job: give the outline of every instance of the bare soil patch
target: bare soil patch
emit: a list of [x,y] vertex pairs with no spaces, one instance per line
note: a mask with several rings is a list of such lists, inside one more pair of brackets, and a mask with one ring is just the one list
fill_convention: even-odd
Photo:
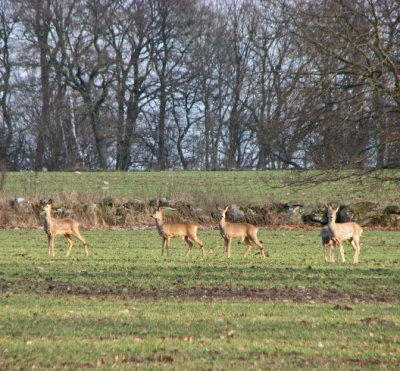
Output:
[[[234,301],[238,300],[251,301],[282,301],[303,303],[322,302],[345,302],[349,303],[372,302],[398,302],[400,297],[400,290],[395,288],[391,291],[387,291],[380,293],[360,290],[355,293],[331,288],[279,288],[275,287],[269,288],[227,287],[208,287],[200,286],[163,288],[153,287],[146,288],[134,286],[111,286],[87,284],[81,285],[47,279],[39,282],[35,281],[8,281],[0,278],[0,293],[8,293],[25,292],[41,294],[91,296],[100,297],[118,297],[136,299],[146,299],[163,300],[169,298],[202,300],[206,301],[221,300]],[[334,305],[333,310],[353,310],[347,305]]]

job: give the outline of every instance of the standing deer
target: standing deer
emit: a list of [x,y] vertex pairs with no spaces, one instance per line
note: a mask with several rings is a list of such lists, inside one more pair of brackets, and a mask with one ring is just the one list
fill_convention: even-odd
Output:
[[193,245],[192,241],[194,241],[201,247],[202,251],[202,255],[205,256],[205,251],[203,243],[197,236],[197,227],[195,224],[188,222],[163,222],[162,207],[159,206],[155,208],[151,217],[155,219],[158,231],[160,235],[163,239],[162,248],[162,254],[163,256],[165,247],[168,256],[169,252],[170,238],[182,237],[188,245],[188,249],[185,256],[188,256],[192,249]]
[[334,244],[339,246],[342,262],[345,262],[344,252],[341,240],[348,240],[352,246],[354,250],[353,260],[353,264],[357,264],[359,262],[360,246],[360,237],[363,231],[361,227],[357,223],[353,222],[337,223],[335,222],[336,214],[340,207],[334,208],[330,206],[328,208],[328,224],[327,226],[329,230],[330,236]]
[[45,216],[44,229],[48,237],[48,252],[49,256],[55,256],[54,242],[56,235],[64,235],[69,243],[69,247],[66,256],[70,256],[74,242],[71,236],[73,235],[77,237],[83,244],[85,251],[87,257],[89,255],[88,246],[84,238],[80,233],[79,228],[79,223],[72,219],[57,219],[52,216],[52,200],[51,199],[44,205]]
[[225,241],[225,248],[224,252],[229,259],[230,255],[231,245],[232,238],[241,238],[242,242],[246,242],[245,243],[247,247],[243,256],[246,257],[250,251],[252,247],[251,242],[255,243],[260,249],[262,257],[266,259],[266,257],[262,243],[264,242],[258,240],[257,235],[257,228],[249,223],[232,223],[226,221],[226,213],[229,207],[223,208],[217,207],[218,211],[220,212],[219,217],[219,227],[221,235]]

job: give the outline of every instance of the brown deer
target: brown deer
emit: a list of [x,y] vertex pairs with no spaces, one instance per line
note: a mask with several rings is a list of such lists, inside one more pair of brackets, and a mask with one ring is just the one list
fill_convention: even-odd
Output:
[[252,242],[259,246],[261,252],[262,258],[266,258],[263,246],[263,242],[258,240],[257,235],[257,228],[249,223],[232,223],[226,221],[226,213],[229,207],[224,208],[216,207],[220,213],[219,216],[219,227],[221,235],[225,241],[225,248],[224,252],[228,258],[230,257],[231,245],[232,238],[241,238],[241,241],[245,243],[247,247],[243,256],[246,257],[250,251],[252,247]]
[[151,217],[155,219],[156,224],[158,231],[160,235],[163,239],[162,248],[162,256],[165,248],[169,256],[169,252],[170,238],[182,237],[188,245],[188,249],[185,256],[188,256],[192,249],[193,245],[192,241],[194,241],[201,247],[202,251],[202,255],[205,256],[205,251],[203,243],[197,236],[197,227],[195,224],[188,222],[164,222],[162,212],[163,208],[161,206],[157,206],[152,213]]
[[357,223],[353,222],[337,223],[335,221],[336,217],[339,207],[335,208],[328,206],[328,226],[330,237],[335,245],[339,247],[342,262],[345,262],[344,252],[343,247],[341,242],[348,239],[354,250],[353,260],[353,264],[357,264],[359,262],[360,246],[360,237],[363,231],[361,227]]
[[49,256],[55,256],[54,242],[56,235],[64,235],[69,243],[69,247],[66,256],[70,256],[74,242],[72,238],[72,235],[76,236],[83,244],[85,251],[87,257],[89,255],[88,246],[84,238],[80,233],[79,228],[79,223],[72,219],[57,219],[52,216],[52,201],[51,199],[44,205],[45,216],[44,229],[48,237],[48,252]]

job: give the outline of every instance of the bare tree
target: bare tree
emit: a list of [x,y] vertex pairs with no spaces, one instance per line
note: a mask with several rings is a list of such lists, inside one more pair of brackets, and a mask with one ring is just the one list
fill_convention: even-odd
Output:
[[226,13],[225,18],[226,33],[225,37],[229,44],[229,60],[227,64],[228,70],[226,84],[230,87],[229,106],[229,110],[227,118],[226,164],[227,168],[237,168],[242,165],[243,157],[243,142],[247,129],[244,121],[246,116],[245,111],[245,107],[249,97],[250,91],[248,88],[249,80],[247,79],[249,70],[252,70],[251,55],[251,36],[255,31],[255,24],[252,20],[252,15],[250,3],[234,0],[229,0],[224,3]]
[[157,168],[163,170],[167,168],[168,164],[168,153],[170,147],[166,140],[167,136],[168,116],[170,113],[170,100],[172,91],[178,86],[182,77],[187,72],[183,70],[183,62],[185,54],[188,52],[192,42],[190,28],[193,22],[191,18],[192,0],[150,0],[150,9],[154,27],[149,50],[152,67],[156,77],[154,81],[154,88],[155,98],[157,102]]
[[11,76],[13,65],[13,59],[11,53],[12,44],[10,40],[16,25],[16,18],[14,14],[14,10],[6,0],[0,0],[0,42],[1,46],[0,53],[0,103],[1,109],[0,132],[0,164],[1,170],[14,170],[15,166],[12,159],[12,147],[14,127],[12,123],[10,99],[11,95]]
[[134,0],[16,0],[12,2],[0,0],[0,110],[0,157],[10,169],[61,170],[78,166],[117,170],[184,168],[211,169],[248,167],[261,169],[272,168],[381,168],[400,166],[400,70],[398,57],[400,49],[400,2],[391,0],[323,0],[319,2],[280,0]]
[[222,140],[224,125],[224,120],[222,119],[225,115],[226,109],[225,98],[228,94],[228,90],[225,83],[226,79],[227,61],[227,50],[229,47],[225,41],[225,25],[223,21],[223,15],[216,9],[206,2],[199,8],[198,15],[198,31],[195,38],[192,52],[187,61],[187,67],[192,75],[192,80],[199,95],[199,103],[202,108],[203,114],[203,126],[199,129],[203,136],[203,143],[200,148],[199,155],[203,152],[204,162],[204,168],[207,170],[215,170],[220,167],[219,158],[219,152]]
[[71,3],[70,11],[74,16],[69,29],[65,29],[65,46],[62,51],[63,55],[59,62],[58,67],[64,76],[66,84],[79,93],[83,101],[86,112],[83,117],[89,121],[97,154],[97,166],[102,169],[106,169],[108,165],[107,143],[110,135],[107,117],[102,116],[101,111],[104,107],[109,94],[109,89],[113,79],[110,69],[114,62],[108,52],[109,44],[108,39],[105,34],[108,29],[107,23],[112,19],[108,2],[98,0],[87,3],[83,2]]
[[[325,58],[324,67],[315,66],[321,75],[330,76],[330,87],[332,91],[339,88],[341,92],[341,97],[336,96],[335,101],[329,103],[330,108],[340,104],[340,123],[336,121],[337,132],[347,129],[351,138],[356,133],[366,137],[356,143],[352,141],[350,145],[353,149],[346,160],[334,165],[339,166],[343,165],[352,166],[361,162],[372,165],[379,163],[380,166],[400,164],[400,158],[394,159],[393,154],[398,153],[395,148],[400,145],[398,125],[400,94],[400,68],[398,63],[399,43],[399,19],[400,3],[392,0],[344,1],[325,0],[317,5],[306,2],[302,3],[286,3],[286,9],[307,52],[319,55],[320,59]],[[374,125],[375,137],[369,136],[371,121]],[[391,158],[383,154],[391,152]]]
[[252,35],[251,42],[253,67],[250,78],[252,95],[248,101],[247,108],[251,116],[250,123],[251,128],[256,134],[258,150],[256,154],[256,165],[258,169],[288,167],[303,167],[302,160],[295,158],[306,132],[302,118],[302,114],[307,110],[306,95],[299,99],[299,91],[304,91],[303,75],[310,59],[296,52],[293,38],[290,32],[290,23],[277,2],[267,2],[252,9],[252,20],[256,22],[255,31]]
[[57,72],[56,61],[61,52],[62,40],[55,26],[55,20],[62,7],[58,0],[36,0],[32,2],[23,0],[18,0],[14,3],[18,10],[19,29],[17,38],[20,48],[16,54],[18,59],[18,69],[24,71],[26,82],[30,87],[19,89],[31,95],[35,102],[25,107],[31,111],[31,121],[29,127],[30,134],[34,139],[34,150],[32,167],[37,170],[45,168],[49,170],[59,170],[65,167],[66,161],[66,146],[59,143],[65,143],[64,137],[63,116],[65,101],[65,85],[62,80],[61,74]]
[[[199,98],[196,90],[190,89],[193,87],[189,84],[187,85],[183,85],[173,93],[171,109],[175,124],[176,130],[170,140],[175,143],[180,163],[184,170],[188,170],[190,162],[194,166],[195,164],[199,165],[198,150],[196,150],[196,158],[190,149],[190,147],[198,148],[198,138],[194,135],[189,135],[189,132],[195,128],[202,118],[202,114],[198,112],[198,106]],[[188,135],[191,139],[187,140]]]
[[[33,61],[38,66],[40,73],[40,112],[37,119],[36,134],[36,150],[34,162],[34,170],[42,170],[45,165],[46,135],[50,126],[51,96],[51,47],[49,43],[51,18],[51,0],[35,0],[31,2],[20,0],[18,5],[20,5],[19,12],[19,16],[25,28],[25,34],[30,42],[34,50],[38,52],[38,59]],[[34,58],[37,56],[31,56]]]
[[114,53],[115,63],[115,92],[117,104],[117,129],[116,170],[128,170],[132,162],[132,146],[137,134],[137,128],[139,116],[142,110],[142,106],[146,104],[150,94],[146,86],[150,71],[148,48],[151,34],[151,19],[148,13],[147,1],[143,0],[127,4],[125,3],[117,4],[113,12],[116,21],[109,24],[109,31],[110,45]]

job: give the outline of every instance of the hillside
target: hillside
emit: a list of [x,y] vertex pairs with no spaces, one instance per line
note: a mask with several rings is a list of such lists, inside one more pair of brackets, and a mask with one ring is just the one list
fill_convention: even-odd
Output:
[[327,181],[334,176],[315,171],[300,172],[295,171],[228,171],[206,172],[86,172],[6,173],[1,191],[2,195],[7,198],[22,197],[34,200],[49,198],[57,198],[62,195],[75,199],[82,199],[96,202],[105,197],[113,197],[126,201],[133,199],[149,200],[160,196],[175,200],[184,200],[201,207],[203,202],[228,203],[237,203],[242,205],[257,204],[274,201],[296,201],[302,203],[325,203],[334,202],[344,204],[363,201],[370,201],[378,203],[382,206],[400,203],[399,180],[400,170],[387,171],[378,179],[372,176],[351,176],[346,179],[347,174],[343,172],[336,176],[337,181]]
[[364,226],[388,227],[397,229],[400,225],[400,194],[398,190],[399,172],[387,171],[377,179],[365,173],[357,176],[343,172],[334,174],[312,171],[307,172],[291,171],[227,171],[221,172],[73,172],[51,173],[3,173],[0,223],[2,227],[36,228],[40,224],[41,200],[52,198],[55,202],[55,213],[57,217],[73,217],[80,221],[84,228],[133,228],[153,226],[154,222],[150,217],[151,206],[160,198],[165,206],[171,207],[165,213],[169,220],[190,220],[206,228],[213,228],[217,222],[215,212],[217,205],[232,205],[228,212],[228,218],[233,221],[247,221],[260,227],[309,226],[317,227],[326,224],[326,205],[331,204],[341,206],[337,221],[355,220]]

